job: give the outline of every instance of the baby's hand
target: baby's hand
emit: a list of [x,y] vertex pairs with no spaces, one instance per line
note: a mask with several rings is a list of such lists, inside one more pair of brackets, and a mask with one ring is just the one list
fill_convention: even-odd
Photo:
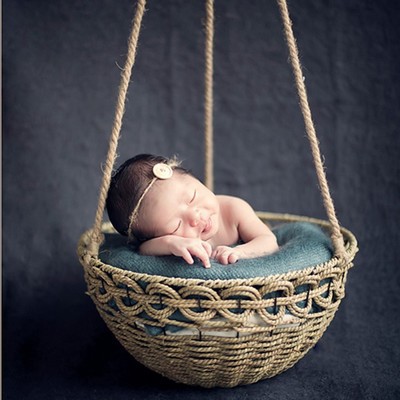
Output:
[[184,238],[179,236],[171,236],[170,238],[169,249],[171,253],[176,256],[182,257],[188,264],[194,264],[193,256],[198,257],[203,264],[205,268],[210,268],[210,261],[209,259],[211,255],[212,249],[211,245],[208,243],[199,239]]
[[217,246],[212,253],[211,257],[215,259],[220,263],[224,265],[235,263],[237,262],[240,256],[240,254],[238,250],[234,248],[226,246]]

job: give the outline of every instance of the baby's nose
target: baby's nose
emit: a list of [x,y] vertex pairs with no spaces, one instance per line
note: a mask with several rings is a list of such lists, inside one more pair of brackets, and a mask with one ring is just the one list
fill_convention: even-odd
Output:
[[196,209],[194,209],[190,211],[189,216],[189,223],[191,227],[195,227],[198,226],[200,219],[200,214],[198,210]]

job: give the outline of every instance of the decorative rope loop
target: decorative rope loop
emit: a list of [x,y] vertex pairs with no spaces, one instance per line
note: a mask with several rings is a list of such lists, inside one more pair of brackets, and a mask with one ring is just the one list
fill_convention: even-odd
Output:
[[303,115],[306,131],[310,144],[316,172],[324,205],[331,227],[331,238],[335,251],[335,255],[341,259],[346,259],[346,252],[344,246],[343,236],[340,230],[340,226],[336,215],[332,198],[330,194],[329,188],[326,177],[320,152],[318,140],[316,134],[315,128],[313,123],[305,86],[302,70],[299,58],[298,50],[292,28],[292,23],[290,19],[286,0],[277,0],[280,10],[286,39],[289,50],[292,67],[299,98],[301,111]]

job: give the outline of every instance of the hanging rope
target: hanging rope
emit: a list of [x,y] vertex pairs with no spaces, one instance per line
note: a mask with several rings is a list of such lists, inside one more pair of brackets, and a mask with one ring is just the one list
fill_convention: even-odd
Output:
[[297,47],[292,28],[292,23],[290,19],[286,0],[277,0],[278,2],[283,22],[285,35],[289,50],[289,52],[299,98],[301,111],[303,115],[306,131],[310,144],[315,167],[319,183],[321,193],[326,212],[331,226],[331,237],[335,251],[337,257],[345,259],[346,255],[342,234],[340,230],[340,226],[336,215],[332,198],[330,194],[329,188],[326,177],[320,152],[319,145],[309,106],[304,80]]
[[[292,30],[292,26],[287,7],[286,0],[277,0],[279,5],[287,41],[302,113],[304,119],[307,135],[309,139],[315,167],[325,208],[332,228],[331,238],[335,249],[335,255],[342,259],[346,258],[343,240],[324,170],[315,130],[308,101],[296,43]],[[138,0],[137,7],[128,44],[127,58],[122,72],[113,126],[106,161],[104,165],[102,182],[99,195],[98,206],[92,231],[92,238],[88,251],[93,255],[98,256],[98,249],[102,239],[101,229],[108,189],[110,184],[122,124],[122,120],[125,109],[126,96],[135,59],[139,34],[142,20],[145,9],[146,0]],[[214,0],[206,0],[206,36],[205,59],[205,179],[207,187],[213,190],[213,60],[214,12]]]
[[213,156],[213,48],[214,26],[214,0],[206,0],[206,16],[205,31],[206,35],[205,48],[205,115],[204,114],[205,122],[205,185],[213,192],[214,181],[213,170],[214,169],[213,162],[214,157]]
[[115,113],[114,121],[108,149],[107,158],[104,165],[103,172],[103,179],[101,184],[97,209],[92,232],[92,239],[89,252],[97,256],[99,246],[102,240],[101,228],[104,212],[106,200],[116,156],[116,152],[120,135],[125,107],[126,94],[129,86],[132,69],[135,61],[138,39],[142,20],[145,9],[146,0],[138,0],[135,16],[133,21],[132,28],[128,43],[128,49],[127,56],[124,67],[121,74],[121,79]]

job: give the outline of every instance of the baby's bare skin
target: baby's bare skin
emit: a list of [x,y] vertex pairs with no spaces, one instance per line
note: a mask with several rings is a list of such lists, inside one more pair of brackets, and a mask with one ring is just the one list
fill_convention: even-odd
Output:
[[[243,200],[232,196],[217,196],[191,175],[175,172],[170,179],[157,181],[149,191],[144,200],[138,221],[143,231],[153,238],[142,243],[139,249],[142,254],[149,255],[173,255],[181,257],[189,264],[193,264],[193,257],[198,257],[206,268],[210,267],[210,257],[225,265],[234,263],[240,259],[253,258],[270,254],[278,250],[276,238],[269,228],[258,218],[249,204]],[[244,243],[233,247],[229,247],[240,241]]]

